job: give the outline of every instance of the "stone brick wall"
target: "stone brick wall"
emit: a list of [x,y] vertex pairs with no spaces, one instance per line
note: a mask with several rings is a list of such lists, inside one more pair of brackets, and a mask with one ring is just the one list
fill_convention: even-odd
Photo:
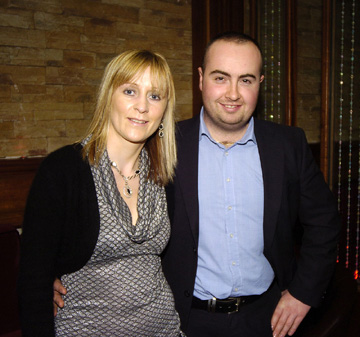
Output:
[[177,118],[182,119],[192,116],[192,95],[191,0],[185,0],[0,0],[0,158],[6,158],[24,156],[43,156],[57,148],[81,138],[91,118],[97,90],[105,65],[116,55],[127,49],[136,48],[145,48],[160,52],[166,57],[174,75],[177,98]]

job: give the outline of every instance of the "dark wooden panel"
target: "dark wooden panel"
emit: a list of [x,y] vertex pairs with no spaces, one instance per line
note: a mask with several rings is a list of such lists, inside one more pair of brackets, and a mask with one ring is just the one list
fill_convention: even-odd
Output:
[[199,0],[197,1],[192,1],[192,44],[193,82],[193,115],[199,113],[202,104],[202,100],[201,93],[199,89],[199,83],[198,68],[202,63],[203,54],[210,37],[208,21],[208,13],[210,4],[210,0]]
[[0,224],[9,224],[17,228],[21,227],[25,205],[30,186],[37,170],[43,158],[26,158],[24,159],[20,159],[0,160]]
[[323,27],[322,46],[322,60],[321,103],[321,127],[320,131],[321,137],[320,163],[320,167],[324,175],[326,181],[329,182],[329,163],[331,162],[333,155],[332,151],[329,151],[330,147],[332,148],[332,144],[329,139],[330,123],[330,62],[331,40],[331,20],[332,10],[330,1],[323,0],[323,19],[322,23]]
[[228,0],[214,1],[214,0],[209,2],[211,3],[210,10],[210,38],[222,32],[229,31],[233,31],[244,32],[244,0]]
[[[233,31],[244,32],[244,26],[245,22],[244,17],[244,0],[199,0],[197,1],[192,1],[192,33],[193,61],[193,115],[199,113],[202,103],[201,93],[199,89],[199,84],[198,67],[201,66],[204,52],[207,44],[211,38],[220,33],[227,31]],[[251,33],[254,34],[256,25],[254,12],[256,8],[254,1],[250,1],[251,13]]]
[[296,126],[297,117],[297,110],[296,101],[297,89],[296,85],[297,81],[297,13],[296,15],[297,1],[295,0],[285,1],[286,7],[286,110],[285,121],[286,125]]

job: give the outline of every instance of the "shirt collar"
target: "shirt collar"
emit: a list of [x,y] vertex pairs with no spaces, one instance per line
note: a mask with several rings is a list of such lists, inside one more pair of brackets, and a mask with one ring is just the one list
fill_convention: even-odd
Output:
[[[255,144],[257,144],[255,135],[254,130],[254,119],[255,118],[251,117],[246,132],[242,138],[236,142],[231,146],[240,145],[244,145],[251,141]],[[212,142],[222,147],[224,146],[222,145],[217,142],[212,138],[204,121],[204,107],[202,107],[200,113],[200,119],[199,138],[200,142],[205,135],[211,142]]]

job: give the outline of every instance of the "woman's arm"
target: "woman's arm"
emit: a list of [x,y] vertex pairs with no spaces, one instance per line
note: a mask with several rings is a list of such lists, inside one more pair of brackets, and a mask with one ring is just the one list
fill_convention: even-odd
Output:
[[65,206],[64,197],[64,185],[61,179],[61,173],[53,161],[46,158],[40,168],[34,180],[29,194],[25,211],[21,244],[21,253],[18,286],[21,324],[24,337],[31,336],[54,336],[54,321],[52,301],[53,297],[53,284],[56,273],[56,261],[61,239],[61,226],[64,221]]

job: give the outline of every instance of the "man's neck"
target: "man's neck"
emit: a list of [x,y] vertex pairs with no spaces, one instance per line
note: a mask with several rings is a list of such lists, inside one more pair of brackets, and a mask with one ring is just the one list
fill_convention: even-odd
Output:
[[205,123],[211,136],[216,142],[220,143],[226,147],[230,147],[231,146],[236,142],[242,139],[248,129],[249,123],[246,123],[241,129],[233,130],[231,128],[227,129],[225,129],[217,127],[212,127],[212,125],[207,125],[205,121]]

